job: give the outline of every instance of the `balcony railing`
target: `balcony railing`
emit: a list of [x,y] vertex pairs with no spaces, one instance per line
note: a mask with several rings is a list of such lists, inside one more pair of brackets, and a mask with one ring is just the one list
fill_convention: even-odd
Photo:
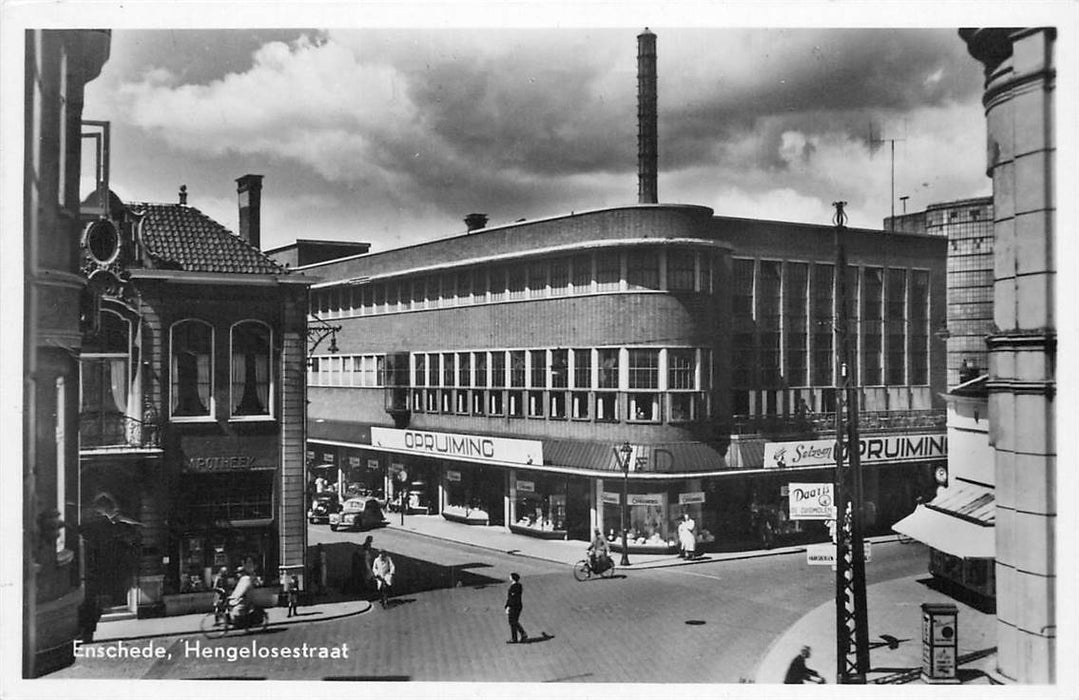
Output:
[[80,414],[79,436],[81,449],[122,448],[160,448],[160,428],[157,424],[147,422],[116,412],[84,412]]
[[[736,435],[763,435],[810,434],[823,436],[835,432],[835,413],[811,413],[802,415],[776,416],[756,416],[736,415],[732,417],[731,434]],[[942,409],[866,412],[859,413],[859,430],[863,433],[894,433],[924,430],[944,430],[946,426],[946,411]]]

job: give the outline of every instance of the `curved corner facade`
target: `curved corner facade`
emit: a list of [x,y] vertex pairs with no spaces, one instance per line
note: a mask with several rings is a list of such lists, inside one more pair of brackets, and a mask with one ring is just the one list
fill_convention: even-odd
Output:
[[[326,281],[313,286],[311,325],[333,327],[334,353],[326,342],[314,351],[309,372],[309,468],[346,495],[350,489],[387,490],[416,510],[463,522],[502,525],[521,535],[587,540],[596,526],[609,535],[621,532],[622,503],[627,503],[630,549],[669,552],[677,547],[676,525],[684,512],[695,518],[701,548],[730,547],[756,535],[760,520],[780,518],[788,478],[765,464],[766,453],[784,438],[811,439],[827,417],[810,384],[807,286],[798,293],[793,276],[830,263],[832,228],[715,218],[709,208],[683,205],[636,205],[493,227],[430,243],[309,266],[304,270]],[[925,272],[924,329],[929,329],[929,278],[943,287],[944,243],[927,237],[902,236],[887,245],[858,243],[867,232],[846,232],[873,274],[885,248],[906,281]],[[927,370],[916,391],[908,385],[904,359],[903,388],[884,388],[899,416],[923,399],[930,409],[928,332],[902,341],[921,345]],[[752,363],[804,363],[807,371],[796,385],[782,369],[736,379],[736,364],[746,360],[739,343],[752,344]],[[770,314],[793,335],[774,357],[760,347],[764,317]],[[764,268],[772,263],[792,300],[765,298]],[[807,480],[830,481],[827,465],[813,465],[802,473]],[[917,479],[908,477],[901,500],[918,490]],[[733,306],[750,295],[748,320]],[[797,261],[779,252],[796,249]]]

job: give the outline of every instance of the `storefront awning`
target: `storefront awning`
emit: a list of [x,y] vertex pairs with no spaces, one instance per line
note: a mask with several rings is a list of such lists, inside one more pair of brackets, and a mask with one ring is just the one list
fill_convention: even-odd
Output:
[[918,506],[913,513],[895,524],[893,530],[922,542],[933,548],[958,557],[967,558],[995,558],[994,507],[993,490],[988,487],[967,482],[958,482],[951,487],[941,492],[931,503]]

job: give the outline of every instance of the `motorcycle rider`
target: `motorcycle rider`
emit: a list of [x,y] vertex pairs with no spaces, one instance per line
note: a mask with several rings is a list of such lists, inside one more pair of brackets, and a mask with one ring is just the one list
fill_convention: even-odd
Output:
[[608,542],[602,532],[599,528],[595,528],[593,538],[587,551],[590,567],[593,571],[598,573],[608,568],[610,551]]

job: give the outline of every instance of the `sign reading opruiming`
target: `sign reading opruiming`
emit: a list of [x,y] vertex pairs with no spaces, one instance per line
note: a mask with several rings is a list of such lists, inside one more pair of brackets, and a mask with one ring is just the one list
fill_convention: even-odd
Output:
[[[862,464],[922,461],[933,461],[947,458],[947,436],[942,434],[926,434],[922,435],[892,435],[864,437],[859,440],[859,456]],[[776,469],[835,466],[834,448],[835,440],[812,440],[765,444],[763,467]]]

